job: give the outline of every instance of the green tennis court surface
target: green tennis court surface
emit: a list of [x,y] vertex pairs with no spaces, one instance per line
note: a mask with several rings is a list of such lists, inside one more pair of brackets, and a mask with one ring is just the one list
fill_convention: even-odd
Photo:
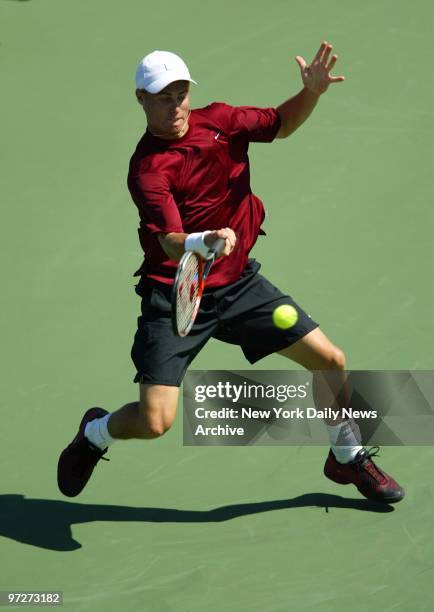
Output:
[[[172,1],[151,5],[138,1],[0,1],[0,58],[2,77],[1,149],[2,343],[0,542],[1,590],[63,590],[66,609],[76,611],[216,612],[357,611],[408,612],[434,609],[433,448],[383,448],[379,464],[401,481],[408,495],[397,507],[381,509],[362,499],[354,488],[335,485],[321,475],[327,449],[315,447],[183,448],[181,417],[161,441],[116,443],[81,496],[72,501],[60,495],[55,482],[58,453],[71,438],[86,407],[97,405],[111,411],[138,397],[129,353],[139,310],[132,274],[141,263],[136,210],[125,187],[128,160],[146,122],[134,98],[134,69],[139,59],[152,49],[167,49],[182,55],[200,86],[193,88],[193,108],[215,101],[263,106],[277,105],[301,88],[295,54],[311,59],[322,39],[331,41],[340,58],[334,72],[348,78],[330,90],[306,125],[290,139],[251,147],[252,186],[268,208],[267,238],[260,238],[254,252],[266,276],[293,296],[345,352],[351,369],[433,369],[432,198],[432,32],[434,11],[429,1],[302,2],[242,0],[238,2]],[[199,369],[249,369],[239,349],[212,341],[194,362]],[[282,359],[270,356],[257,367],[281,369],[289,365]]]

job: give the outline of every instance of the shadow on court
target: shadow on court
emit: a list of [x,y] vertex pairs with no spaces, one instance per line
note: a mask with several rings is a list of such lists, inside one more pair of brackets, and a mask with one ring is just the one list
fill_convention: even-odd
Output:
[[180,510],[167,508],[149,507],[141,508],[137,507],[85,504],[63,501],[40,499],[26,499],[24,495],[16,494],[0,495],[0,535],[30,545],[58,551],[71,551],[81,548],[81,544],[73,539],[70,525],[95,521],[125,522],[186,523],[221,522],[248,515],[270,511],[304,507],[320,507],[328,512],[329,508],[344,508],[371,512],[386,513],[394,510],[390,505],[377,503],[363,499],[351,499],[324,493],[311,493],[289,499],[229,505],[209,510]]

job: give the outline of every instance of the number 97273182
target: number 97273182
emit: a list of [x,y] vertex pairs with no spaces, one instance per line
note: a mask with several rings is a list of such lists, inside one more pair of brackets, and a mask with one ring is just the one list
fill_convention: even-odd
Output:
[[63,592],[45,591],[0,591],[0,606],[14,605],[15,606],[19,605],[48,606],[63,605]]

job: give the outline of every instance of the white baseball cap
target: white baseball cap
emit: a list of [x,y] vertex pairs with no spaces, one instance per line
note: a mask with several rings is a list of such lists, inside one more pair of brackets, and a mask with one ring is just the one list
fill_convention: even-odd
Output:
[[137,89],[144,89],[150,93],[158,93],[173,81],[184,80],[197,84],[191,77],[188,69],[185,63],[180,57],[173,53],[165,51],[156,50],[145,56],[140,62],[137,68],[135,77]]

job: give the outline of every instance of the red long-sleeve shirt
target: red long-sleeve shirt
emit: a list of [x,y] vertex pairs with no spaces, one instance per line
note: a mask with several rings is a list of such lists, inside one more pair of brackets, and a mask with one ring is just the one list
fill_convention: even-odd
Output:
[[275,137],[281,125],[279,116],[275,108],[233,107],[223,103],[214,103],[204,108],[192,110],[189,119],[189,129],[183,137],[175,140],[166,140],[153,136],[148,130],[139,142],[130,162],[128,178],[128,187],[140,214],[139,240],[146,256],[141,267],[134,275],[144,275],[164,283],[172,284],[178,263],[170,260],[158,241],[158,233],[181,232],[188,233],[229,227],[234,230],[237,240],[235,249],[229,256],[221,258],[215,263],[207,280],[207,287],[222,286],[237,280],[245,268],[249,252],[255,243],[264,217],[264,208],[260,199],[251,192],[248,152],[249,142],[271,142]]

